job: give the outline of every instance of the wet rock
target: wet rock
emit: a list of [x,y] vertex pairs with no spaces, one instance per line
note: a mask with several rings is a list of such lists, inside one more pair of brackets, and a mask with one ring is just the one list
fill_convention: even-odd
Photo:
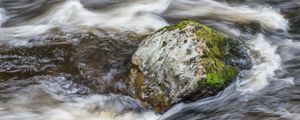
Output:
[[133,67],[131,69],[131,84],[134,89],[134,95],[143,102],[149,105],[158,112],[162,112],[168,109],[171,105],[181,101],[194,100],[205,97],[214,95],[227,86],[236,75],[238,70],[236,67],[226,64],[225,59],[228,54],[230,54],[230,40],[221,34],[205,26],[193,21],[184,21],[177,24],[162,28],[141,42],[138,49],[134,54],[132,58]]

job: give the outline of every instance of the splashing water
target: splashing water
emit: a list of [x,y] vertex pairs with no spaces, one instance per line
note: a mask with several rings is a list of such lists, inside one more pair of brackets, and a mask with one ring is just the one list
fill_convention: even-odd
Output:
[[249,71],[243,71],[248,73],[249,78],[246,78],[238,84],[239,88],[237,88],[241,91],[251,93],[256,92],[260,90],[269,85],[269,81],[267,81],[271,78],[274,78],[275,74],[275,70],[281,69],[281,65],[280,64],[281,60],[280,56],[276,53],[276,47],[271,45],[267,42],[262,34],[259,34],[255,40],[250,43],[253,45],[252,50],[257,51],[259,52],[253,54],[259,54],[261,58],[257,59],[257,58],[253,60],[255,62],[253,68]]
[[150,2],[139,2],[129,3],[125,5],[115,9],[104,11],[91,11],[85,8],[79,1],[75,0],[69,0],[56,5],[49,10],[45,13],[40,16],[25,22],[17,23],[17,27],[1,28],[4,32],[1,36],[0,40],[8,39],[12,39],[36,36],[46,32],[55,27],[60,27],[67,31],[76,31],[91,27],[98,27],[104,29],[110,29],[120,31],[134,31],[138,33],[148,33],[150,29],[152,31],[158,29],[163,26],[168,25],[163,19],[157,16],[152,13],[159,13],[165,9],[168,5],[168,0],[157,0]]
[[[298,98],[299,91],[297,87],[299,83],[299,33],[298,29],[300,17],[299,11],[300,5],[299,1],[293,0],[288,0],[284,2],[278,2],[267,0],[263,2],[251,1],[240,1],[228,0],[224,2],[213,0],[109,0],[100,1],[92,0],[81,1],[77,0],[52,1],[48,0],[40,1],[19,1],[1,0],[0,5],[0,115],[0,120],[94,120],[102,119],[109,120],[119,120],[192,119],[242,119],[299,119]],[[118,95],[112,93],[102,94],[96,92],[106,87],[96,85],[100,78],[105,78],[105,85],[112,86],[114,79],[120,79],[115,88],[110,89],[117,92],[119,88],[127,88],[121,81],[127,78],[122,75],[127,68],[127,63],[131,53],[137,47],[135,37],[131,37],[131,32],[138,36],[148,35],[162,27],[183,19],[193,19],[218,30],[235,39],[244,42],[252,59],[252,67],[242,71],[236,80],[222,92],[215,96],[189,103],[179,103],[163,114],[156,113],[143,107],[143,103],[128,96]],[[112,62],[109,67],[116,67],[109,69],[106,65],[101,66],[103,60]],[[125,33],[130,35],[124,37],[118,33]],[[80,75],[84,76],[85,81],[81,81]],[[286,44],[287,38],[290,43]]]
[[5,23],[8,18],[5,14],[5,10],[0,8],[0,26],[4,23]]
[[231,6],[225,3],[222,3],[210,0],[175,0],[176,7],[175,10],[170,11],[168,15],[179,17],[199,16],[212,17],[218,19],[222,19],[235,22],[242,23],[257,22],[269,28],[274,29],[281,29],[286,30],[288,27],[288,22],[283,16],[279,14],[279,12],[275,10],[270,7],[259,6],[255,8],[251,8],[247,6]]

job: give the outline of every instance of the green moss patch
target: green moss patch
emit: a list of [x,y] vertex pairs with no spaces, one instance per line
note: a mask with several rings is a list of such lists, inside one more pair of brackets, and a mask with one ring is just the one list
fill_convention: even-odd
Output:
[[199,26],[200,25],[204,27],[204,25],[202,25],[192,20],[186,20],[181,22],[180,22],[176,24],[164,27],[156,31],[157,34],[157,32],[166,31],[171,31],[176,29],[183,30],[185,28],[186,28],[187,25],[194,25]]
[[157,31],[157,32],[166,31],[171,31],[176,29],[183,30],[188,26],[194,26],[196,29],[196,36],[199,40],[203,40],[207,43],[206,44],[205,48],[200,48],[204,50],[203,54],[204,53],[201,57],[201,63],[204,68],[206,72],[206,77],[204,81],[203,80],[199,81],[199,85],[202,86],[208,85],[214,87],[223,87],[226,85],[234,78],[238,71],[237,67],[230,66],[225,64],[224,61],[227,49],[228,49],[230,39],[225,38],[222,34],[210,28],[195,21],[191,20],[187,20],[177,23],[177,24],[165,27]]
[[228,84],[234,77],[237,73],[237,68],[232,66],[227,65],[224,63],[224,59],[229,43],[229,39],[227,39],[221,34],[217,32],[206,26],[202,25],[198,23],[196,24],[194,23],[193,25],[197,25],[200,29],[196,31],[196,36],[200,39],[205,41],[206,42],[206,46],[204,49],[204,54],[202,57],[201,62],[206,71],[206,83],[210,86],[218,87],[222,87]]
[[201,84],[205,83],[207,85],[214,87],[222,87],[228,84],[234,77],[237,73],[237,68],[232,66],[227,65],[223,62],[229,43],[229,39],[227,39],[221,34],[208,27],[196,22],[191,20],[187,20],[171,26],[164,28],[166,30],[171,30],[178,29],[183,30],[188,25],[193,26],[197,29],[196,34],[196,35],[199,40],[204,40],[206,43],[206,47],[202,49],[204,49],[204,55],[202,55],[201,59],[201,63],[204,68],[206,71],[206,75],[205,82],[202,81]]

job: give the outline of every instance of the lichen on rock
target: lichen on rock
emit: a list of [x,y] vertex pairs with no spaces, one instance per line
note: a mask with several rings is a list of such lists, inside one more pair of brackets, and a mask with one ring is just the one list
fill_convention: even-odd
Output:
[[137,98],[153,107],[156,111],[161,112],[166,110],[173,104],[180,101],[188,99],[192,100],[191,96],[197,98],[210,96],[215,94],[227,85],[234,77],[237,73],[237,68],[233,66],[225,64],[224,59],[229,50],[229,43],[230,39],[206,26],[191,20],[187,20],[170,26],[164,27],[148,37],[140,43],[138,50],[134,54],[132,58],[133,66],[131,70],[131,84],[134,89],[133,92]]

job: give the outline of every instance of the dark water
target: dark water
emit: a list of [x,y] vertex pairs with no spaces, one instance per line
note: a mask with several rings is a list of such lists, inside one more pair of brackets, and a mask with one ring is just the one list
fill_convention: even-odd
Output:
[[[300,4],[299,0],[166,0],[36,0],[0,0],[0,120],[103,120],[149,120],[157,119],[176,120],[192,120],[196,119],[211,120],[296,120],[300,119],[300,90],[299,86],[300,82]],[[131,56],[137,48],[139,43],[145,36],[162,27],[185,19],[192,19],[211,27],[235,39],[243,42],[247,48],[247,52],[251,57],[252,64],[251,68],[242,71],[236,80],[222,92],[215,96],[189,103],[179,103],[162,115],[143,107],[141,103],[130,96],[132,95],[129,83],[128,71],[131,64]]]

